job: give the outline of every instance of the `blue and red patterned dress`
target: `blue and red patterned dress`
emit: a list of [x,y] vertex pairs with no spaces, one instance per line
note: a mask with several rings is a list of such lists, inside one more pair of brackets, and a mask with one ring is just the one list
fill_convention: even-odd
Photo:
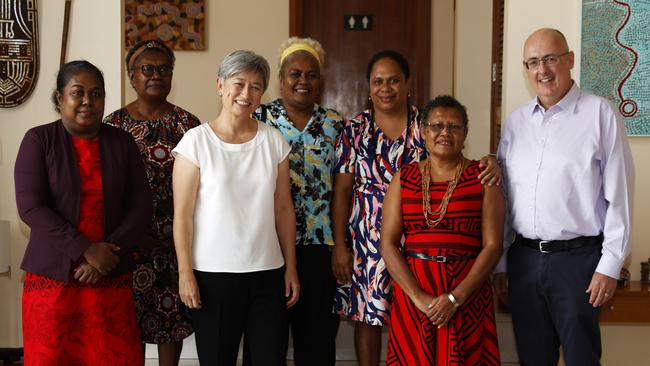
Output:
[[[25,365],[142,365],[144,360],[139,331],[136,319],[134,299],[132,291],[132,276],[131,272],[115,277],[103,277],[95,284],[84,284],[73,279],[67,283],[27,271],[23,293],[23,334]],[[78,164],[81,187],[78,230],[92,242],[99,242],[104,240],[104,197],[99,139],[88,140],[71,137]]]
[[[397,283],[394,288],[387,353],[387,365],[479,365],[483,366],[500,365],[500,360],[494,314],[492,288],[488,279],[459,307],[447,326],[438,328],[415,305]],[[434,229],[428,226],[423,215],[422,192],[422,176],[417,163],[404,166],[400,172],[403,225],[405,238],[404,249],[422,253],[429,256],[476,257],[482,249],[481,220],[483,196],[483,188],[477,178],[480,172],[478,161],[472,161],[461,176],[449,202],[446,215]],[[468,274],[476,259],[452,261],[445,263],[406,257],[407,264],[421,288],[436,297],[453,290]],[[430,186],[431,209],[437,208],[447,189],[448,182],[434,182]]]
[[138,319],[141,329],[143,342],[158,344],[182,341],[194,332],[178,293],[178,272],[172,232],[173,210],[172,187],[171,181],[173,162],[171,151],[181,139],[186,131],[200,124],[198,118],[178,106],[174,106],[171,112],[157,119],[139,120],[132,118],[126,107],[118,110],[105,117],[104,123],[120,128],[132,134],[140,151],[145,166],[147,179],[152,193],[154,213],[148,233],[134,249],[134,257],[136,264],[133,276],[133,283]]
[[381,209],[388,186],[395,172],[403,165],[419,161],[424,154],[424,143],[420,136],[420,115],[416,107],[412,106],[410,111],[406,129],[398,139],[394,141],[384,134],[374,121],[371,111],[367,110],[347,122],[337,145],[337,160],[335,169],[336,173],[354,173],[354,182],[350,214],[348,222],[347,244],[353,249],[353,264],[352,285],[338,284],[335,299],[335,311],[351,320],[358,321],[373,325],[387,325],[392,281],[378,250],[382,216]]

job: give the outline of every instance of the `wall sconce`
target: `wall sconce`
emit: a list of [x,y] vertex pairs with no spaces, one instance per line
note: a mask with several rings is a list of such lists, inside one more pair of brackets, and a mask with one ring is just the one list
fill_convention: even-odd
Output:
[[10,238],[10,223],[5,220],[0,220],[0,277],[7,277],[11,278],[11,262],[10,249],[11,245]]

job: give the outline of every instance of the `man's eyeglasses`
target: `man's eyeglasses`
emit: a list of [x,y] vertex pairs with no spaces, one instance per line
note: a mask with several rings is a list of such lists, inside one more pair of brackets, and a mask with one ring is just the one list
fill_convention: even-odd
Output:
[[537,69],[542,62],[547,66],[552,66],[558,64],[560,57],[564,56],[570,53],[570,51],[558,55],[554,54],[550,54],[545,56],[541,58],[531,58],[523,62],[526,68],[530,70]]
[[[139,66],[139,68],[143,75],[149,77],[153,76],[156,71],[160,76],[165,77],[170,76],[173,71],[173,67],[169,65],[159,65],[146,64]],[[131,69],[134,71],[138,69],[138,67],[135,67]]]
[[442,132],[446,128],[449,133],[454,134],[458,134],[465,130],[465,126],[463,125],[452,123],[434,122],[433,123],[425,122],[422,127],[431,129],[433,132],[438,133]]

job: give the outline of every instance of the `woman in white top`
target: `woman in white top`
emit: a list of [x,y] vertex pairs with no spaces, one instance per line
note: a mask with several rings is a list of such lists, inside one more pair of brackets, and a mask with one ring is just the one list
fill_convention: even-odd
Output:
[[189,308],[196,334],[197,351],[201,364],[218,365],[235,365],[242,333],[246,335],[251,365],[280,365],[284,363],[288,328],[286,309],[297,302],[299,291],[295,252],[295,216],[290,190],[288,153],[291,149],[278,131],[250,117],[259,105],[269,79],[269,66],[264,58],[249,51],[236,51],[226,56],[219,69],[217,86],[223,107],[217,119],[189,130],[173,151],[176,158],[173,173],[174,221],[174,237],[179,269],[179,290],[182,301]]

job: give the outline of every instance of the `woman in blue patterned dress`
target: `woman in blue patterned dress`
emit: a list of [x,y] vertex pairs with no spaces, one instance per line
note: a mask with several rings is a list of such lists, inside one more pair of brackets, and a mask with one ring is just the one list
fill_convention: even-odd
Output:
[[330,209],[334,176],[335,144],[344,125],[343,118],[335,111],[316,104],[321,84],[321,73],[324,63],[324,52],[320,43],[312,39],[293,37],[282,44],[279,68],[281,98],[259,107],[253,117],[278,129],[292,148],[289,154],[291,187],[296,214],[296,248],[298,275],[301,285],[301,297],[297,304],[288,311],[293,340],[295,365],[335,365],[335,340],[340,317],[332,312],[336,282],[331,269],[331,249],[334,244],[330,216]]
[[[391,283],[390,278],[378,251],[381,216],[381,204],[392,177],[402,165],[419,161],[424,151],[419,131],[420,116],[417,108],[410,104],[408,94],[409,67],[405,57],[394,51],[381,51],[370,59],[366,75],[370,85],[369,108],[352,119],[346,124],[337,146],[336,176],[333,206],[333,217],[335,246],[333,250],[332,267],[339,283],[335,299],[335,310],[355,322],[355,348],[359,365],[378,365],[381,347],[381,326],[387,324]],[[351,256],[348,244],[353,248]]]
[[167,97],[171,88],[172,73],[175,59],[172,51],[160,41],[151,40],[138,43],[126,55],[126,65],[130,81],[137,94],[136,100],[107,116],[104,122],[122,129],[132,134],[138,146],[145,166],[148,182],[152,193],[154,213],[147,233],[135,248],[136,267],[133,277],[133,283],[137,314],[143,342],[157,344],[160,365],[178,365],[184,339],[193,333],[193,329],[178,294],[178,273],[172,233],[173,206],[171,181],[173,162],[171,152],[186,131],[200,124],[198,118],[183,109],[168,102]]
[[[366,74],[370,89],[369,108],[347,122],[337,144],[336,153],[337,158],[332,217],[335,243],[332,255],[332,267],[338,283],[335,299],[335,311],[355,322],[355,351],[360,365],[378,365],[381,351],[381,326],[388,323],[392,281],[378,250],[380,237],[383,200],[391,179],[401,166],[419,161],[425,154],[424,143],[420,135],[421,118],[418,109],[409,102],[409,65],[404,56],[392,50],[385,50],[374,55],[369,62]],[[481,165],[488,165],[479,177],[484,183],[494,184],[500,180],[500,171],[495,159],[483,159]]]

